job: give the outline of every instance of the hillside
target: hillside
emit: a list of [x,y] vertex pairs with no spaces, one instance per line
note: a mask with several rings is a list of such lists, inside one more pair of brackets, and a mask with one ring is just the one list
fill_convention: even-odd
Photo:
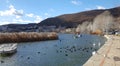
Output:
[[[50,18],[48,18],[44,20],[37,24],[33,23],[29,24],[12,24],[4,25],[0,26],[0,32],[33,32],[38,31],[42,32],[46,31],[44,32],[53,31],[58,31],[63,30],[69,28],[74,28],[79,31],[84,31],[82,32],[90,31],[91,26],[92,27],[96,27],[97,29],[105,31],[106,30],[100,27],[105,27],[105,24],[106,21],[110,21],[111,22],[109,19],[109,15],[110,17],[115,24],[112,24],[112,28],[109,28],[113,30],[114,30],[119,28],[120,31],[120,8],[120,7],[117,7],[115,8],[100,10],[92,10],[76,13],[70,14],[66,14]],[[97,25],[93,24],[95,23],[99,24],[104,25],[104,26],[101,26],[99,25],[99,28],[95,26]],[[106,14],[104,13],[105,11],[106,13]]]
[[36,23],[32,23],[28,24],[9,24],[0,26],[0,32],[26,32],[26,31],[30,32],[34,32],[38,27]]
[[[81,12],[72,14],[66,14],[51,18],[46,19],[39,23],[40,26],[44,25],[49,26],[53,25],[58,26],[74,27],[78,26],[76,25],[83,23],[81,22],[89,21],[93,21],[94,18],[98,15],[104,12],[105,11],[109,11],[113,16],[113,17],[117,18],[120,17],[120,7],[116,7],[116,8],[107,9],[103,10],[93,10]],[[119,20],[120,20],[120,19],[116,19],[114,19],[118,21]]]

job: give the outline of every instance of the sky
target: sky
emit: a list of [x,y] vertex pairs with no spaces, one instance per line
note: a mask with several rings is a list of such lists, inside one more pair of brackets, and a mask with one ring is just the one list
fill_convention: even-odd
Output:
[[116,7],[120,6],[120,0],[0,0],[0,25],[9,24],[23,24],[34,23],[38,23],[45,19],[52,17],[58,16],[64,14],[68,14],[80,12],[89,10],[100,9],[107,9]]

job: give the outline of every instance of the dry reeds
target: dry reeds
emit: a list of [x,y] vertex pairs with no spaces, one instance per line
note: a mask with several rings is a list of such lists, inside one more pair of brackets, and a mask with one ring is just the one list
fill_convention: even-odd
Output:
[[58,37],[57,33],[53,32],[46,32],[42,33],[32,32],[22,32],[18,33],[0,33],[0,43],[8,43],[21,42],[28,42],[39,41],[50,40],[54,40],[58,39]]

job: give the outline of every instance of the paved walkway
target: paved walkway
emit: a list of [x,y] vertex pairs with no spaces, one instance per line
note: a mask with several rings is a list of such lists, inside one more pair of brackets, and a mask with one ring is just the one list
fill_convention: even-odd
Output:
[[120,36],[106,35],[105,34],[106,39],[107,37],[108,39],[104,45],[98,50],[96,54],[91,57],[83,66],[120,66]]

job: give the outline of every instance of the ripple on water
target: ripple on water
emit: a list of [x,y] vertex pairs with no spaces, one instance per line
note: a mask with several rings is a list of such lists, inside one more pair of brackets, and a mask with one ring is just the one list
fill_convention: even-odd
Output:
[[[0,57],[0,66],[8,66],[6,65],[13,66],[80,66],[86,62],[92,55],[92,53],[94,50],[98,50],[99,48],[98,46],[100,41],[101,47],[104,44],[105,40],[101,37],[90,35],[81,35],[83,36],[75,39],[74,40],[73,34],[60,34],[59,39],[61,40],[45,41],[37,42],[33,42],[21,43],[18,45],[17,52],[16,54],[9,58],[5,57]],[[97,47],[93,47],[93,43],[97,44],[95,46]]]

